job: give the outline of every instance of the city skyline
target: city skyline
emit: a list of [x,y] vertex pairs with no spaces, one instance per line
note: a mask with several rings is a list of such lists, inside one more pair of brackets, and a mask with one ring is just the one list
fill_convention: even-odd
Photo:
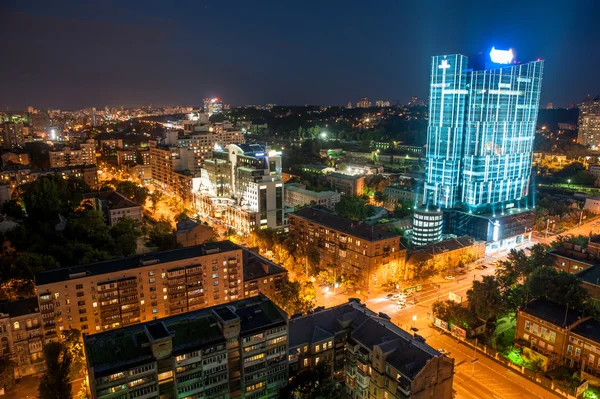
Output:
[[[463,53],[468,56],[492,48],[513,48],[518,60],[545,59],[551,62],[541,103],[551,102],[559,107],[579,102],[589,94],[594,96],[599,87],[598,76],[592,71],[599,55],[587,52],[598,27],[591,22],[599,6],[592,2],[578,2],[559,9],[558,2],[507,3],[501,10],[490,6],[472,7],[465,3],[450,7],[438,1],[436,7],[416,5],[398,5],[377,8],[358,3],[343,8],[329,3],[313,14],[310,6],[227,4],[182,4],[169,8],[130,3],[127,8],[109,3],[89,5],[66,2],[55,4],[31,3],[6,5],[2,14],[3,47],[9,53],[20,55],[6,65],[0,81],[8,94],[0,102],[0,109],[52,108],[69,109],[105,105],[130,107],[151,104],[202,104],[202,98],[217,96],[234,105],[273,103],[291,105],[309,104],[344,105],[366,97],[407,103],[412,96],[426,97],[428,77],[422,71],[432,54]],[[204,40],[194,40],[196,17],[203,17]],[[569,73],[570,65],[577,65],[577,73]],[[209,54],[212,62],[202,62]],[[585,56],[588,62],[575,62]],[[486,16],[495,15],[493,22]],[[22,90],[24,82],[29,90]]]

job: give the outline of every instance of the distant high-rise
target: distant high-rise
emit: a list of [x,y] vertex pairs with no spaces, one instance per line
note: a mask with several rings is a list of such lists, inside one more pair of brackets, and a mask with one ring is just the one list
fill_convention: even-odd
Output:
[[376,106],[379,107],[388,107],[390,106],[390,102],[385,100],[377,100],[376,102]]
[[[528,199],[531,173],[532,149],[537,119],[543,66],[543,60],[520,64],[512,63],[512,50],[503,51],[492,49],[489,61],[481,57],[472,60],[461,54],[432,57],[429,114],[428,141],[426,156],[426,175],[422,205],[415,218],[413,236],[414,245],[422,245],[441,239],[442,223],[441,210],[445,211],[443,221],[445,231],[454,234],[467,234],[488,241],[489,250],[505,249],[509,246],[520,243],[530,235],[530,212],[523,212],[534,205]],[[430,220],[427,215],[428,210],[434,213]]]
[[208,114],[210,116],[214,114],[222,113],[223,111],[223,105],[222,101],[218,98],[205,98],[204,101],[204,112]]
[[0,144],[3,149],[11,149],[22,148],[25,142],[24,133],[23,131],[24,127],[23,123],[19,121],[8,120],[0,124]]
[[592,99],[589,97],[580,104],[579,107],[578,135],[577,142],[586,146],[590,146],[594,151],[600,144],[600,96],[597,96]]
[[357,103],[356,107],[359,108],[370,108],[372,104],[371,103],[368,99],[369,98],[363,98]]
[[548,103],[547,102],[546,109],[554,109],[553,103],[552,102],[548,102],[550,103]]

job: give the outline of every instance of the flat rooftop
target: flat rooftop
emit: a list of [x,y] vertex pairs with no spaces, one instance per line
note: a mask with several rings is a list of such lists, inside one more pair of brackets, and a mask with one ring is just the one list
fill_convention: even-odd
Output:
[[319,206],[314,206],[301,209],[290,214],[301,218],[310,222],[343,232],[349,235],[370,241],[375,241],[399,237],[399,235],[379,226],[372,226],[365,222],[357,222],[347,218],[339,216],[324,208]]
[[334,195],[340,195],[340,194],[333,191],[321,191],[319,192],[305,189],[294,186],[289,186],[289,188],[286,184],[285,189],[287,191],[289,191],[296,192],[303,195],[319,198],[328,197]]
[[146,254],[105,261],[89,264],[63,268],[36,273],[35,281],[37,286],[85,277],[106,274],[125,270],[134,269],[150,262],[155,262],[155,264],[162,264],[180,260],[204,256],[210,254],[221,252],[226,252],[236,250],[241,250],[241,247],[229,241],[220,241],[166,251]]
[[240,319],[240,336],[252,334],[255,329],[265,329],[271,326],[285,325],[288,316],[265,296],[259,296],[223,305],[199,310],[101,333],[84,336],[84,344],[90,366],[94,368],[94,373],[96,378],[143,364],[155,361],[150,344],[152,340],[171,337],[174,356],[217,344],[227,342],[219,325],[219,319],[226,321]]

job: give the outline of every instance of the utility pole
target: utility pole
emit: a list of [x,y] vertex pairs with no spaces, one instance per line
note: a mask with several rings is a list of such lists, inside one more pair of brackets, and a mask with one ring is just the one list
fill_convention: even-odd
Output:
[[548,236],[549,223],[550,219],[548,218],[547,218],[547,222],[546,233],[546,239]]

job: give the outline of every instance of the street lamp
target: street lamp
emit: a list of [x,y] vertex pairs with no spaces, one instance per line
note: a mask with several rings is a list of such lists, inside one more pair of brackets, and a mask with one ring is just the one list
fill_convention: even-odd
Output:
[[320,136],[322,139],[326,139],[327,135],[327,134],[326,132],[322,132],[320,135]]
[[[415,328],[415,323],[417,319],[417,316],[414,314],[413,313],[412,319],[412,328]],[[413,308],[413,312],[414,312],[414,306]]]

